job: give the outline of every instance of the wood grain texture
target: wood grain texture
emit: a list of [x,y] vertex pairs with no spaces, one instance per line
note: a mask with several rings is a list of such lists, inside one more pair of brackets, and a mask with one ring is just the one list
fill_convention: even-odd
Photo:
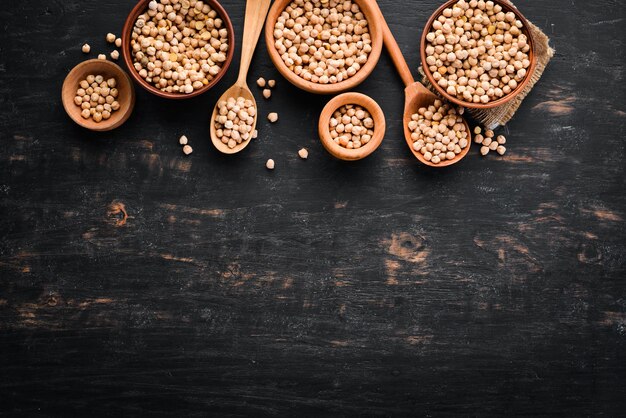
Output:
[[[249,81],[261,76],[279,81],[270,101],[260,100],[259,139],[234,158],[219,154],[211,144],[208,131],[210,112],[221,93],[236,80],[236,67],[208,94],[173,105],[137,88],[136,108],[128,122],[112,133],[94,133],[79,128],[65,114],[59,98],[64,76],[84,57],[79,47],[90,42],[93,56],[111,51],[104,34],[120,30],[133,1],[34,0],[6,3],[0,11],[0,408],[6,416],[163,415],[192,416],[487,416],[525,415],[558,416],[623,415],[626,374],[626,247],[624,38],[624,6],[615,0],[579,2],[529,0],[517,3],[527,18],[546,30],[558,53],[507,129],[507,156],[481,158],[476,150],[449,170],[431,170],[415,161],[402,137],[403,85],[385,52],[371,77],[357,89],[380,103],[387,117],[387,135],[377,153],[362,161],[350,164],[329,158],[316,136],[317,118],[328,98],[301,92],[279,77],[261,43],[252,63]],[[380,5],[412,70],[417,70],[419,35],[436,2],[380,0]],[[224,0],[240,40],[245,2]],[[195,153],[184,158],[177,140],[182,133],[188,136]],[[271,125],[264,117],[273,110],[280,114],[279,122]],[[307,162],[297,158],[301,146],[310,150]],[[277,161],[273,173],[263,167],[268,157]]]

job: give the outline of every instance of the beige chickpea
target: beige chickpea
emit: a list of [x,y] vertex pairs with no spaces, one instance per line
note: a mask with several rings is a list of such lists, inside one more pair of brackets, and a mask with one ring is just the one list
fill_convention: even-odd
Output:
[[81,49],[83,53],[87,54],[89,53],[91,49],[90,45],[85,43],[82,47]]

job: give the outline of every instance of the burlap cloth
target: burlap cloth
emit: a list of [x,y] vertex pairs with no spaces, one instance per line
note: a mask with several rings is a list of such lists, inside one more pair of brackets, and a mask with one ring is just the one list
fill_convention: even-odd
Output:
[[[555,51],[549,45],[549,38],[539,28],[529,21],[529,31],[534,43],[534,51],[537,58],[537,64],[528,85],[512,100],[500,106],[488,109],[468,109],[471,116],[482,125],[490,129],[494,129],[507,123],[515,114],[524,99],[529,93],[541,77],[547,65],[553,56]],[[424,74],[422,67],[420,66],[419,70],[422,77],[422,83],[433,92],[438,93],[432,86]]]

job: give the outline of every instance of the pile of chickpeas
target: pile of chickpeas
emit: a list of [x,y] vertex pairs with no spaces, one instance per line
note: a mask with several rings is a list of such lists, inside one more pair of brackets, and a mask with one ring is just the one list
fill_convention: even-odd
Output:
[[85,119],[91,118],[97,123],[110,118],[112,114],[120,108],[119,102],[117,101],[119,93],[116,87],[117,83],[115,78],[106,79],[101,75],[88,75],[84,80],[80,81],[74,100],[75,104],[82,108],[81,116]]
[[131,37],[131,49],[133,56],[135,69],[142,78],[164,92],[189,94],[209,84],[221,70],[226,60],[229,47],[228,31],[223,25],[223,21],[209,5],[197,0],[152,0],[149,4],[148,10],[137,18]]
[[454,160],[469,144],[469,135],[462,117],[456,109],[450,105],[439,100],[435,100],[434,104],[428,107],[422,107],[413,115],[408,125],[413,143],[413,149],[422,154],[424,159],[434,164],[438,164],[447,160]]
[[430,31],[426,36],[426,63],[436,83],[450,95],[466,102],[486,104],[510,94],[527,76],[531,62],[529,57],[530,47],[527,36],[522,32],[523,24],[513,12],[504,12],[501,6],[492,1],[476,0],[459,0],[454,6],[444,9],[442,13],[434,22]]
[[274,28],[275,47],[286,66],[298,76],[310,82],[322,84],[333,84],[341,82],[355,75],[367,61],[369,55],[372,50],[371,40],[367,20],[357,4],[350,0],[293,0],[278,18]]
[[370,142],[374,134],[374,130],[375,126],[374,121],[369,112],[361,106],[348,104],[343,106],[336,110],[330,120],[329,124],[331,137],[335,143],[344,148],[351,149],[358,149]]
[[253,101],[242,97],[235,98],[231,97],[218,103],[218,114],[215,121],[216,136],[231,149],[243,143],[252,138],[254,134],[253,128],[256,112],[256,108]]

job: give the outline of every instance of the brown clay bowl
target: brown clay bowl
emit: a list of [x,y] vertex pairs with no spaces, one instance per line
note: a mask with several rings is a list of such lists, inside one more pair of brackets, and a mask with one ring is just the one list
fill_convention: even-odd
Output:
[[227,13],[217,0],[204,0],[217,14],[222,20],[228,32],[229,46],[226,59],[221,70],[210,83],[200,89],[188,94],[182,93],[172,93],[164,92],[154,86],[143,79],[134,68],[131,47],[131,37],[134,25],[138,17],[148,9],[149,0],[140,0],[130,13],[125,22],[122,33],[122,54],[129,72],[133,79],[144,89],[157,96],[169,99],[187,99],[196,97],[206,92],[216,85],[226,73],[232,61],[235,49],[235,41],[233,25]]
[[510,101],[526,88],[531,79],[537,63],[537,59],[534,50],[534,42],[529,30],[529,23],[525,17],[516,8],[506,1],[500,0],[491,0],[496,4],[500,5],[504,12],[513,12],[523,25],[522,32],[527,36],[530,47],[529,55],[530,65],[526,76],[511,93],[491,102],[485,104],[479,103],[467,102],[449,94],[435,81],[429,68],[426,62],[426,36],[430,31],[435,20],[442,14],[443,10],[457,3],[459,0],[449,0],[440,7],[434,12],[428,21],[422,34],[421,41],[420,52],[423,70],[429,81],[438,92],[449,101],[464,107],[478,109],[486,109],[496,107],[504,104]]
[[[108,131],[116,128],[122,125],[129,117],[133,110],[135,102],[135,93],[133,84],[128,75],[116,64],[110,61],[97,59],[92,59],[80,63],[71,70],[65,79],[62,88],[62,102],[66,112],[74,122],[83,127],[93,131]],[[113,112],[108,120],[103,120],[100,122],[95,122],[92,118],[84,119],[81,115],[82,109],[75,104],[74,100],[80,81],[84,80],[89,74],[98,75],[102,75],[105,79],[113,77],[117,80],[117,88],[119,92],[118,100],[120,107],[117,111]]]
[[[362,159],[373,153],[381,144],[385,134],[386,124],[384,113],[378,104],[371,98],[365,95],[358,93],[351,92],[339,95],[332,99],[324,108],[319,119],[318,129],[321,142],[327,151],[336,158],[346,161],[354,161]],[[334,142],[330,133],[330,120],[334,112],[341,107],[350,104],[355,105],[359,105],[368,111],[374,121],[374,134],[371,140],[359,149],[347,149]]]
[[272,61],[280,73],[291,83],[297,87],[308,92],[316,94],[335,94],[353,89],[365,80],[371,73],[375,67],[380,57],[382,49],[383,43],[382,33],[377,12],[370,3],[371,0],[352,0],[359,6],[367,21],[372,41],[372,48],[367,61],[355,75],[339,83],[331,84],[325,84],[315,83],[305,80],[291,71],[283,61],[275,47],[275,42],[273,33],[277,19],[284,10],[293,0],[276,0],[269,12],[266,20],[265,33],[265,38],[268,52]]

